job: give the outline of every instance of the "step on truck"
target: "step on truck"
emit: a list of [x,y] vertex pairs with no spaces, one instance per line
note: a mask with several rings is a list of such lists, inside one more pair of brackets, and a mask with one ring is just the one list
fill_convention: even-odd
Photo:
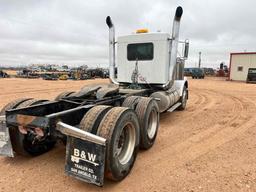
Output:
[[[109,31],[109,72],[110,84],[84,86],[78,92],[67,91],[58,95],[54,101],[25,98],[18,99],[6,105],[0,112],[0,154],[4,156],[13,157],[17,155],[34,156],[42,154],[52,149],[58,140],[62,140],[66,147],[65,171],[67,175],[72,176],[80,180],[100,186],[103,186],[105,178],[117,181],[124,179],[130,172],[136,159],[139,149],[146,150],[152,147],[156,139],[159,126],[159,114],[164,112],[185,109],[188,97],[188,83],[183,74],[185,61],[188,55],[189,41],[179,41],[180,21],[184,10],[179,6],[176,10],[171,34],[162,32],[150,33],[144,29],[136,31],[137,33],[115,38],[115,27],[110,17],[105,18]],[[178,54],[178,45],[182,47],[183,52]]]

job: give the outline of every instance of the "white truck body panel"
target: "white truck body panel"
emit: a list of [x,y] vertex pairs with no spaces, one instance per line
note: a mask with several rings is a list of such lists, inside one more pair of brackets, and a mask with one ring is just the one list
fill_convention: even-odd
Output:
[[127,57],[127,48],[128,44],[143,43],[153,43],[154,51],[153,53],[154,55],[152,60],[138,60],[138,70],[139,74],[138,83],[141,84],[166,84],[169,80],[169,59],[170,39],[170,35],[167,33],[145,33],[141,34],[135,34],[124,36],[118,37],[117,44],[117,59],[118,71],[117,82],[132,83],[131,77],[133,72],[135,68],[136,61],[129,61]]
[[174,86],[173,84],[174,89],[178,91],[180,97],[181,95],[182,97],[184,87],[186,82],[187,82],[187,78],[185,77],[184,76],[184,80],[175,80],[174,82]]

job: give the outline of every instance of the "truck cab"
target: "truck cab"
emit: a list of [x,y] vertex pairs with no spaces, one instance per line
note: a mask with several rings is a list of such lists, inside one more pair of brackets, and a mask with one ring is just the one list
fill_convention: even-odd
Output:
[[118,82],[132,83],[131,77],[135,68],[135,64],[138,63],[138,71],[139,75],[138,82],[140,84],[163,84],[167,83],[169,76],[169,67],[170,35],[167,33],[138,33],[130,35],[118,37],[117,53],[118,73],[117,78]]
[[[171,32],[172,33],[153,32],[149,33],[147,29],[143,29],[137,30],[135,34],[125,35],[127,36],[119,36],[116,41],[115,32],[115,27],[110,17],[107,17],[106,22],[109,28],[109,48],[110,70],[110,78],[111,82],[118,85],[136,84],[138,85],[134,87],[145,88],[145,85],[164,90],[174,89],[178,86],[183,86],[187,83],[185,78],[184,80],[184,63],[188,56],[189,43],[188,40],[182,41],[179,40],[179,36],[180,22],[183,11],[181,7],[178,7],[176,11]],[[182,46],[182,53],[178,51],[180,43]],[[117,66],[118,73],[116,78],[115,69],[116,65]],[[178,87],[180,94],[182,94],[182,89]],[[184,82],[177,82],[182,81]]]

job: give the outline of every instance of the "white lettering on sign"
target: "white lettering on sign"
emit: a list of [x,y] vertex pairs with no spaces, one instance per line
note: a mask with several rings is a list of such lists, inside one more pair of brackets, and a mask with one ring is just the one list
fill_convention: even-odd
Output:
[[77,149],[75,148],[73,152],[73,155],[71,155],[71,161],[74,162],[79,163],[80,160],[93,164],[95,166],[99,166],[99,164],[95,162],[96,158],[96,155],[88,152],[86,152],[82,150]]
[[79,155],[79,150],[78,149],[74,149],[74,156],[78,157]]
[[91,161],[95,162],[96,158],[96,156],[97,155],[93,154],[88,153],[88,157],[89,161]]
[[70,171],[76,174],[78,174],[82,175],[86,177],[88,177],[95,180],[98,178],[95,174],[94,176],[94,172],[93,169],[77,164],[73,164],[76,166],[72,168],[71,167]]
[[76,168],[80,169],[84,171],[90,172],[90,173],[94,174],[94,170],[90,168],[77,164],[74,164]]
[[78,170],[74,168],[71,168],[71,171],[77,173]]

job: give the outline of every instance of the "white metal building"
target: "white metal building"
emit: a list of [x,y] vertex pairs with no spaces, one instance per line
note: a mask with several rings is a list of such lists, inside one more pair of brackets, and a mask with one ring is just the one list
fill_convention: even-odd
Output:
[[242,81],[246,81],[247,76],[249,67],[250,68],[256,68],[256,52],[246,52],[242,53],[231,53],[230,56],[230,70],[229,79],[232,80]]

